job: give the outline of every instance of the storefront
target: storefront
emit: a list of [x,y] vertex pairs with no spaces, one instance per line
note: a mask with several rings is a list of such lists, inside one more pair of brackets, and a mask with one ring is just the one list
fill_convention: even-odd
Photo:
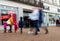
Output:
[[12,15],[13,11],[15,15],[16,13],[16,20],[18,20],[18,14],[17,16],[18,12],[18,8],[16,7],[8,6],[4,5],[0,5],[0,17],[1,15],[0,25],[3,25],[3,22],[8,20],[9,19],[9,15],[7,14],[11,13]]
[[60,7],[49,4],[45,3],[43,4],[44,6],[44,13],[46,13],[48,18],[47,17],[49,26],[56,26],[56,19],[59,18],[60,14],[59,11],[60,13],[60,8],[59,10]]
[[29,27],[29,23],[30,25],[29,20],[29,14],[32,14],[32,11],[28,10],[24,9],[26,10],[23,10],[23,16],[24,22],[25,26],[24,24],[25,27]]
[[44,11],[44,13],[45,17],[43,18],[47,18],[47,21],[46,21],[48,24],[48,26],[56,26],[56,19],[59,19],[60,18],[60,14],[58,12],[56,13],[48,11]]

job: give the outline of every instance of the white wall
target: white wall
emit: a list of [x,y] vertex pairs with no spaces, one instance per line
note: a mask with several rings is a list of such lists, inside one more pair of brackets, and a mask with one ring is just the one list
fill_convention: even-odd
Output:
[[36,7],[32,6],[23,4],[15,2],[3,0],[0,0],[0,4],[9,6],[18,7],[19,8],[18,12],[19,10],[19,16],[23,16],[23,8],[26,9],[32,10]]
[[33,10],[34,6],[27,5],[15,2],[9,1],[0,1],[0,4],[9,5],[10,6],[21,7],[26,9],[30,9]]

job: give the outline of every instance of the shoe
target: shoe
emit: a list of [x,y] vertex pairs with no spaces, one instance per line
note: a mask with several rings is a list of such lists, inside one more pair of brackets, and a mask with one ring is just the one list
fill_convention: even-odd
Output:
[[38,35],[38,33],[35,33],[35,35]]
[[9,33],[12,33],[12,31],[9,31]]
[[44,33],[47,34],[48,34],[48,32]]
[[44,34],[49,34],[47,32]]
[[47,32],[44,33],[47,34],[48,34],[48,30]]
[[36,33],[41,33],[39,31]]
[[28,34],[32,34],[34,32],[30,31],[29,30]]
[[48,34],[48,30],[47,28],[45,34]]

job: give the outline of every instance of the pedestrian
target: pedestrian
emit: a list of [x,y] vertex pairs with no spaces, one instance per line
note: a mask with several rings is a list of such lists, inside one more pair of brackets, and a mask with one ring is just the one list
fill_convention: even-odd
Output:
[[59,27],[60,27],[60,18],[56,19],[56,26]]
[[[44,17],[43,15],[43,21],[41,27],[46,31],[45,34],[48,34],[48,27],[47,29],[48,25],[48,20],[46,16],[46,13]],[[47,21],[47,22],[46,23],[46,21]]]
[[10,24],[9,23],[10,29],[7,31],[10,33],[12,33],[12,31],[13,19],[11,16],[8,20],[9,20]]
[[4,23],[4,33],[6,33],[7,24],[5,20]]
[[30,19],[31,14],[29,14],[29,19],[28,17],[29,21],[29,28],[30,28],[28,32],[28,34],[32,34],[33,32],[34,27],[33,22],[34,21]]
[[22,34],[23,33],[23,29],[22,31],[24,25],[23,22],[22,17],[20,17],[20,19],[18,25],[20,29],[20,33]]
[[29,17],[30,20],[34,22],[31,22],[34,24],[32,24],[34,28],[35,26],[35,35],[39,34],[37,33],[40,32],[39,28],[38,24],[39,26],[39,21],[41,26],[42,20],[42,10],[41,10],[38,8],[37,8],[35,9],[34,10],[30,16]]

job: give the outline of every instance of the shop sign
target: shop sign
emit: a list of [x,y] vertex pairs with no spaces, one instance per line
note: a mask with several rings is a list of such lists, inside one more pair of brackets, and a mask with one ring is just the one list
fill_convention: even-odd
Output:
[[9,17],[9,15],[3,15],[2,14],[1,19],[8,19]]
[[15,12],[13,11],[8,11],[8,14],[15,14]]

